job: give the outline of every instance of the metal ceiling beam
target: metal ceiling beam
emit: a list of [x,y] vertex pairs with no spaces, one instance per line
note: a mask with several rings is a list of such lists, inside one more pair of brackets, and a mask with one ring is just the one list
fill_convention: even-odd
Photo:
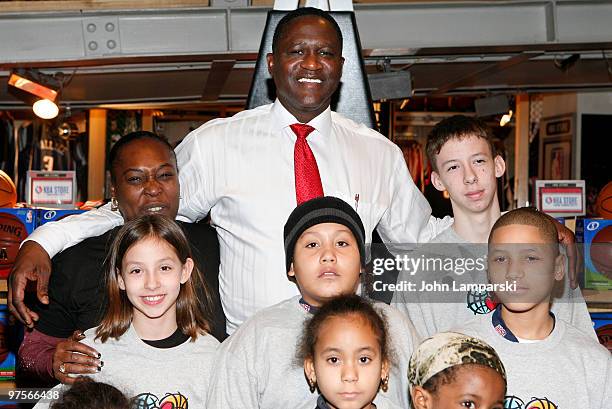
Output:
[[543,53],[525,52],[509,58],[506,60],[495,63],[470,73],[455,80],[449,82],[441,86],[429,95],[436,96],[443,95],[456,88],[472,86],[475,83],[490,75],[496,74],[506,69],[522,63],[543,54]]
[[[225,55],[257,52],[268,9],[259,7],[235,8],[202,8],[144,10],[90,11],[11,13],[0,13],[0,65],[19,64],[56,64],[61,61],[102,60],[115,60],[123,58]],[[507,46],[542,47],[577,43],[609,44],[612,32],[612,2],[596,0],[560,0],[538,1],[511,0],[496,2],[452,2],[385,4],[355,4],[355,11],[363,48],[372,50],[373,55],[411,54],[418,55],[422,49]]]

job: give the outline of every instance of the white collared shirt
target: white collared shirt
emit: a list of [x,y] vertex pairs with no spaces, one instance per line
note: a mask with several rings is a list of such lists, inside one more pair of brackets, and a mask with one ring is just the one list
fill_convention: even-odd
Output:
[[[261,308],[275,304],[297,294],[298,288],[287,278],[284,258],[283,226],[296,203],[293,154],[296,137],[288,125],[299,122],[277,101],[272,104],[241,112],[232,117],[212,120],[190,133],[176,149],[181,187],[179,219],[194,221],[202,219],[210,210],[212,223],[219,236],[221,261],[219,282],[222,302],[228,321],[228,332],[232,333],[238,325]],[[393,243],[425,243],[450,224],[449,219],[439,220],[430,217],[431,207],[413,183],[400,149],[385,137],[328,109],[308,123],[316,129],[306,138],[319,166],[324,194],[341,198],[355,208],[361,217],[366,231],[366,242],[370,242],[373,229],[377,227],[383,241]],[[51,256],[89,236],[100,234],[123,221],[117,213],[103,208],[46,225],[36,230],[29,238],[39,242]]]

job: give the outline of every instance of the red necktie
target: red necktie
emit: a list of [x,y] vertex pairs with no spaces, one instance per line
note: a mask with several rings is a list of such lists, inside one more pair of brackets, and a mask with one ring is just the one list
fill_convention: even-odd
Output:
[[292,131],[296,134],[297,138],[294,149],[294,161],[295,179],[296,197],[298,205],[308,200],[318,197],[323,196],[323,190],[320,176],[316,160],[306,140],[307,136],[315,129],[311,125],[297,123],[290,125]]

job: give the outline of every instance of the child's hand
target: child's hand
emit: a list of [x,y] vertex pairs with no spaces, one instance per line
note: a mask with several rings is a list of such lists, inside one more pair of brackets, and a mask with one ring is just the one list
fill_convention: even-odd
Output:
[[98,351],[80,342],[84,337],[82,331],[76,330],[71,337],[59,343],[56,348],[53,358],[53,372],[56,379],[65,384],[73,384],[79,375],[87,375],[99,372],[101,370],[103,363],[100,359],[101,357]]

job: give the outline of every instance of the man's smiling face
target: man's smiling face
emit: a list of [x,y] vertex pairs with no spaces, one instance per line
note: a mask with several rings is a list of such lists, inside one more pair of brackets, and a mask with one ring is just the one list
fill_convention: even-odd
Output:
[[302,123],[308,122],[325,110],[330,104],[332,95],[336,91],[341,77],[344,60],[342,56],[341,42],[332,24],[322,17],[308,15],[296,18],[289,23],[282,34],[274,52],[267,55],[268,69],[275,83],[278,97],[283,106]]

